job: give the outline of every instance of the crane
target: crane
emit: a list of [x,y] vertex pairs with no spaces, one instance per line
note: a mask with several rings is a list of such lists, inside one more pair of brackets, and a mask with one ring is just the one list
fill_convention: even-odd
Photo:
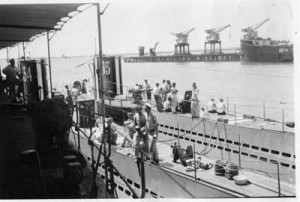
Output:
[[173,35],[177,37],[176,42],[178,44],[188,44],[188,39],[189,33],[190,33],[194,30],[196,29],[194,28],[178,33],[171,33],[171,35]]
[[159,43],[160,42],[156,42],[154,48],[150,48],[150,56],[156,56],[156,48]]
[[207,41],[204,44],[204,53],[207,53],[206,48],[207,44],[210,44],[210,49],[209,54],[215,54],[216,52],[215,47],[217,43],[219,46],[219,53],[222,53],[221,46],[220,36],[220,32],[224,30],[229,27],[230,27],[230,25],[226,25],[226,26],[219,27],[205,30],[205,32],[209,35],[205,37]]
[[244,35],[244,39],[246,40],[250,40],[257,37],[257,31],[254,31],[257,29],[267,22],[268,20],[269,22],[269,18],[267,19],[266,19],[263,21],[251,26],[245,28],[240,31],[247,33],[245,34]]
[[220,35],[219,33],[229,27],[230,27],[230,25],[226,25],[226,26],[219,27],[205,30],[205,32],[209,35],[206,38],[207,41],[219,41],[220,39]]
[[[194,30],[196,29],[194,28],[178,33],[171,33],[171,35],[177,36],[176,41],[174,54],[177,55],[190,54],[189,48],[188,37],[190,33]],[[187,48],[187,53],[186,50],[186,46]],[[179,48],[179,51],[176,49]]]

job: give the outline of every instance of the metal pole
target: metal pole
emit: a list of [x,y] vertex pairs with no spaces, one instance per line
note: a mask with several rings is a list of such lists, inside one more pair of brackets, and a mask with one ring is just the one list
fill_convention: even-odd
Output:
[[197,180],[197,177],[196,170],[197,172],[196,167],[196,163],[195,150],[195,143],[194,146],[193,151],[194,149],[193,153],[194,159],[194,169],[195,173],[194,171],[195,180]]
[[227,95],[227,114],[229,114],[229,100]]
[[279,168],[279,164],[277,161],[277,168],[278,182],[278,190],[279,198],[281,195],[280,179]]
[[24,42],[22,43],[23,49],[23,56],[25,61],[26,61],[25,48]]
[[240,145],[241,145],[240,140],[240,133],[239,135],[239,167],[241,170],[241,158]]
[[[51,98],[52,96],[52,73],[51,66],[50,51],[50,43],[49,34],[49,30],[47,30],[47,40],[48,56],[48,62],[49,70],[50,82],[50,86]],[[25,55],[24,56],[25,58]]]
[[97,17],[98,29],[99,55],[99,63],[100,63],[97,70],[98,77],[99,93],[99,97],[101,100],[101,104],[100,108],[102,113],[103,121],[103,134],[102,138],[104,138],[103,144],[104,148],[105,175],[106,181],[106,188],[108,191],[108,177],[107,166],[106,141],[107,136],[105,128],[105,105],[104,107],[105,102],[103,94],[103,77],[102,79],[103,74],[102,59],[103,61],[102,54],[102,48],[101,29],[101,21],[100,4],[98,3],[96,4],[97,8]]
[[178,131],[177,135],[178,145],[180,147],[179,132],[179,124],[177,122],[177,127]]
[[265,121],[265,101],[263,101],[263,117]]
[[7,63],[9,63],[9,54],[8,47],[6,48],[7,58]]
[[284,124],[285,124],[284,121],[284,109],[282,109],[282,131],[284,132],[285,129]]
[[235,126],[236,124],[236,105],[234,103],[234,112],[235,122]]
[[80,142],[80,134],[79,127],[80,129],[79,120],[79,105],[78,107],[79,103],[77,101],[76,104],[76,119],[77,123],[76,123],[78,128],[77,135],[78,141],[77,145],[78,143],[78,149],[80,150],[81,149]]

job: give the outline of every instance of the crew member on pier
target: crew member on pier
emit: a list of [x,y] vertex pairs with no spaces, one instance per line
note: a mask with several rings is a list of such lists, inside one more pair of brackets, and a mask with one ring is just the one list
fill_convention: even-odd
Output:
[[196,83],[194,82],[193,81],[192,88],[193,86],[191,100],[190,100],[191,102],[191,111],[192,119],[195,118],[199,118],[199,97],[198,99],[199,89],[197,87]]
[[148,103],[147,102],[145,106],[146,116],[146,120],[148,133],[149,149],[150,161],[155,164],[157,165],[159,164],[159,160],[158,155],[157,148],[156,144],[158,136],[158,125],[156,116],[151,112],[151,105]]

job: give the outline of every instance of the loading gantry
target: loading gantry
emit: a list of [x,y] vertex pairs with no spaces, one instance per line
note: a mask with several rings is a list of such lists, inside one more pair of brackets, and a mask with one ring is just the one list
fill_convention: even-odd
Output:
[[[194,28],[178,33],[171,33],[171,35],[173,35],[177,37],[176,39],[176,43],[174,47],[174,54],[177,55],[185,55],[190,54],[188,39],[189,33],[196,29]],[[186,48],[187,46],[187,51],[186,51],[185,47]],[[178,49],[179,47],[179,52],[178,52],[177,48]]]
[[[230,27],[230,25],[226,25],[226,26],[214,28],[206,30],[204,31],[209,35],[206,38],[206,42],[204,44],[204,53],[207,53],[212,54],[216,53],[215,46],[217,43],[219,46],[219,52],[217,53],[222,53],[221,46],[220,36],[220,32],[224,30],[229,27]],[[208,53],[206,49],[208,43],[209,45],[210,43],[210,50]]]

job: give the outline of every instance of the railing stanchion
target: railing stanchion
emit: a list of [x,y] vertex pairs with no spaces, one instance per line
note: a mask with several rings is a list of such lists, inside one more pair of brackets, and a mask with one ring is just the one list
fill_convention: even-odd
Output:
[[235,125],[237,125],[237,123],[236,120],[237,122],[236,117],[236,105],[234,103],[234,115]]
[[265,101],[263,101],[263,116],[265,122]]
[[241,170],[241,156],[240,145],[241,147],[240,138],[240,133],[239,135],[239,167]]
[[229,114],[229,99],[227,95],[227,114]]
[[285,125],[284,120],[285,122],[284,117],[285,119],[284,114],[284,109],[282,109],[282,129],[283,133],[285,130],[284,123]]

